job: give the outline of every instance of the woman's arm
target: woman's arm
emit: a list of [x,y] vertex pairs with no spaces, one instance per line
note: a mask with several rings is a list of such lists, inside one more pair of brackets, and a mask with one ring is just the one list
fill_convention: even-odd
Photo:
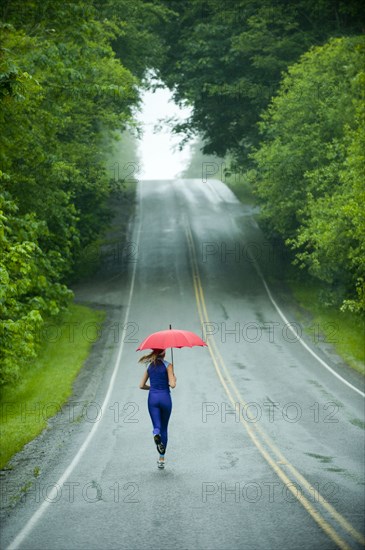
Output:
[[176,386],[176,381],[177,379],[174,373],[172,364],[169,364],[167,368],[168,377],[169,385],[171,388],[175,388]]
[[142,389],[148,390],[151,388],[146,383],[149,377],[147,370],[146,370],[142,378],[139,386],[141,390]]

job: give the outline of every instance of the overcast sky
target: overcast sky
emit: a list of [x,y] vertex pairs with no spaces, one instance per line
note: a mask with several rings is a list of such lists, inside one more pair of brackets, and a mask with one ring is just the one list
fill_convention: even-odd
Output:
[[170,91],[167,89],[159,89],[154,93],[147,90],[143,95],[143,110],[139,113],[138,118],[143,124],[143,136],[139,143],[139,155],[142,166],[139,175],[139,179],[170,179],[174,178],[187,166],[190,155],[190,148],[188,144],[180,153],[176,145],[181,141],[181,137],[172,136],[167,125],[163,125],[162,131],[154,132],[154,127],[162,118],[176,116],[181,120],[185,119],[189,116],[190,110],[186,108],[181,110],[172,100]]

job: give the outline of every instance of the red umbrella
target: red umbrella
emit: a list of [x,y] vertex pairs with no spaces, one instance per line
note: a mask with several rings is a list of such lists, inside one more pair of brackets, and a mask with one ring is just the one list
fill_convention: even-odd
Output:
[[147,349],[156,349],[177,348],[199,346],[208,346],[199,336],[192,332],[186,330],[172,329],[170,324],[170,329],[156,332],[148,336],[140,345],[137,349],[137,351]]

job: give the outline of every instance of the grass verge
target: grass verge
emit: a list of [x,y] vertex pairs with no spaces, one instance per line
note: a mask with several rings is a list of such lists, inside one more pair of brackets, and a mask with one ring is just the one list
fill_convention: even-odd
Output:
[[[71,395],[73,381],[83,365],[89,353],[92,342],[96,340],[96,334],[91,334],[103,321],[105,317],[104,312],[73,304],[58,320],[48,325],[42,333],[48,335],[37,358],[24,370],[21,380],[16,385],[2,388],[0,400],[2,411],[0,422],[1,433],[0,468],[4,467],[13,455],[20,450],[27,443],[36,437],[47,425],[47,419],[54,415]],[[88,326],[87,334],[81,329]],[[72,327],[81,327],[80,330],[72,330]]]
[[224,179],[224,183],[228,186],[238,199],[241,203],[250,205],[251,206],[255,206],[257,202],[257,199],[253,193],[250,185],[244,178],[241,174],[226,174]]
[[365,349],[364,344],[365,324],[365,320],[350,312],[341,312],[336,307],[322,306],[318,299],[318,285],[314,281],[299,279],[295,277],[290,277],[286,281],[296,301],[311,317],[311,323],[307,326],[306,330],[313,337],[314,341],[321,339],[323,341],[332,344],[337,352],[344,360],[348,365],[361,374],[365,376]]

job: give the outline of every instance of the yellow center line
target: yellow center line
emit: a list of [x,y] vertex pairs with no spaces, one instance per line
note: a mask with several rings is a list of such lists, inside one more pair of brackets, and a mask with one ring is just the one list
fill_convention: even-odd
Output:
[[[339,513],[318,492],[296,469],[284,456],[274,444],[261,427],[256,424],[252,426],[243,420],[240,414],[240,421],[246,430],[248,434],[262,455],[282,481],[284,481],[288,488],[328,536],[341,548],[345,549],[350,548],[346,542],[341,538],[333,528],[312,505],[305,496],[298,492],[292,481],[272,458],[262,445],[260,441],[254,432],[255,429],[258,432],[269,448],[281,461],[285,463],[288,469],[292,474],[303,486],[310,493],[317,494],[320,499],[323,506],[332,516],[344,530],[346,530],[354,539],[363,544],[365,543],[364,537]],[[200,279],[194,243],[190,227],[186,222],[185,226],[193,274],[193,282],[199,317],[202,323],[209,322],[209,318],[206,307],[204,295]],[[208,348],[217,374],[232,404],[235,405],[236,401],[231,392],[223,376],[216,359],[217,356],[219,361],[229,383],[234,393],[243,405],[247,405],[233,381],[212,335],[207,336]],[[212,350],[214,347],[214,354]]]

